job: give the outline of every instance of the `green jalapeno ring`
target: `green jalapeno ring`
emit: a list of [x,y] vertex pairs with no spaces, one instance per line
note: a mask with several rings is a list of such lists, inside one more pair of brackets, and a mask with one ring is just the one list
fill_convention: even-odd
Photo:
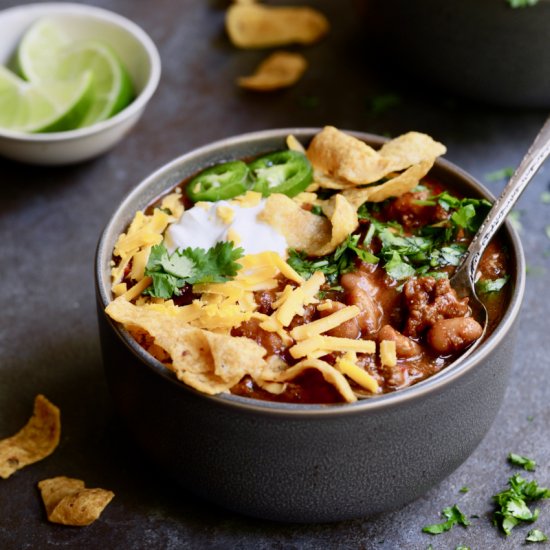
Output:
[[261,192],[264,197],[274,193],[280,193],[292,197],[305,190],[313,179],[313,170],[309,161],[306,156],[299,152],[291,150],[285,150],[268,154],[260,157],[251,162],[249,166],[254,181],[253,190]]
[[249,167],[243,161],[237,160],[223,163],[212,166],[202,171],[190,180],[186,188],[186,195],[194,202],[204,201],[211,202],[230,199],[245,193],[249,189],[251,184]]

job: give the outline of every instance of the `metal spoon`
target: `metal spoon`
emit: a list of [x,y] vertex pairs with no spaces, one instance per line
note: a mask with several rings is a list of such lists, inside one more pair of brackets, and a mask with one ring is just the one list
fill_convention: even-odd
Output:
[[472,240],[460,264],[450,280],[451,285],[460,297],[469,297],[469,304],[475,317],[483,326],[483,332],[480,338],[458,359],[462,360],[471,353],[484,338],[488,324],[488,314],[486,308],[476,295],[475,286],[478,265],[485,249],[521,195],[544,161],[550,154],[550,116],[540,131],[516,170],[499,197],[495,201],[491,209]]

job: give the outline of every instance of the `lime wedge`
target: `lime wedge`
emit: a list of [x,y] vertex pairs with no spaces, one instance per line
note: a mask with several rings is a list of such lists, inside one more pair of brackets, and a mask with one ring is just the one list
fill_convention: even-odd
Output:
[[43,18],[34,23],[25,33],[19,45],[16,55],[16,66],[20,74],[24,79],[35,82],[41,80],[55,78],[57,59],[60,51],[71,43],[70,37],[62,31],[62,27],[50,18]]
[[37,21],[24,35],[17,52],[17,65],[23,77],[32,82],[45,82],[53,80],[78,80],[85,71],[92,71],[94,81],[94,98],[89,111],[78,126],[87,126],[111,117],[130,103],[133,98],[133,87],[130,77],[115,52],[107,45],[97,41],[72,41],[55,20],[48,18]]
[[48,132],[69,130],[78,126],[89,111],[93,98],[93,77],[91,72],[83,73],[80,78],[69,81],[50,81],[37,84],[26,82],[4,67],[0,65],[0,128],[30,133],[35,132]]

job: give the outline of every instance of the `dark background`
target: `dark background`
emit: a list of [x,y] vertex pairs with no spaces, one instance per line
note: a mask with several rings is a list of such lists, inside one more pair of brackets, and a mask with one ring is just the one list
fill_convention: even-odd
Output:
[[[550,205],[540,201],[550,182],[550,165],[540,172],[517,206],[529,272],[513,371],[503,406],[489,434],[467,462],[422,498],[395,512],[338,524],[315,525],[278,524],[246,518],[201,501],[175,487],[158,468],[142,459],[115,420],[102,371],[96,320],[93,281],[93,258],[99,234],[120,200],[144,177],[171,159],[207,142],[243,132],[278,127],[334,125],[341,128],[395,136],[412,129],[428,133],[448,146],[447,158],[483,181],[488,173],[507,166],[515,168],[546,117],[544,110],[507,109],[468,101],[436,89],[429,81],[415,82],[383,59],[384,47],[368,47],[356,6],[351,0],[306,2],[319,7],[332,21],[331,35],[317,45],[302,49],[310,68],[296,87],[261,96],[240,90],[233,83],[238,76],[250,73],[266,53],[233,49],[224,33],[225,2],[201,0],[108,0],[88,2],[122,13],[144,27],[158,46],[164,67],[159,87],[139,124],[119,146],[99,159],[71,167],[57,168],[30,167],[0,159],[0,438],[14,434],[30,417],[34,396],[41,392],[62,409],[62,438],[56,453],[0,482],[0,548],[15,548],[354,548],[381,549],[414,548],[454,549],[460,543],[476,548],[521,548],[529,527],[517,527],[506,540],[490,523],[491,495],[503,489],[514,471],[505,460],[510,450],[536,459],[539,464],[534,476],[544,485],[550,485],[549,396],[548,277],[550,240],[545,231],[550,222]],[[38,480],[63,474],[84,479],[87,485],[112,489],[117,495],[97,522],[83,529],[48,524],[36,486]],[[421,532],[422,526],[439,521],[440,510],[456,502],[465,513],[479,515],[468,529],[457,527],[435,538]],[[543,502],[536,527],[550,533],[550,504]],[[486,185],[497,194],[505,182],[497,180]],[[376,98],[393,96],[385,110]],[[18,3],[0,0],[1,9]],[[463,485],[471,487],[467,494],[458,492]]]

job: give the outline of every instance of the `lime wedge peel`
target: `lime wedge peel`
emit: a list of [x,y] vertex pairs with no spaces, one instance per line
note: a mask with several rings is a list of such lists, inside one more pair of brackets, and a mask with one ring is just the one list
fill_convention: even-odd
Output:
[[128,105],[134,98],[133,86],[129,75],[115,52],[106,44],[93,40],[73,40],[64,31],[62,26],[52,18],[44,18],[39,20],[28,29],[21,41],[17,52],[16,65],[21,75],[29,81],[42,86],[54,80],[67,81],[81,79],[84,72],[89,71],[93,72],[93,96],[86,114],[73,129],[82,128],[110,118]]
[[70,81],[52,81],[38,85],[24,81],[4,67],[0,65],[0,128],[13,131],[26,133],[45,132],[59,132],[69,130],[76,127],[90,109],[93,99],[93,76],[91,72],[83,73],[80,78]]

